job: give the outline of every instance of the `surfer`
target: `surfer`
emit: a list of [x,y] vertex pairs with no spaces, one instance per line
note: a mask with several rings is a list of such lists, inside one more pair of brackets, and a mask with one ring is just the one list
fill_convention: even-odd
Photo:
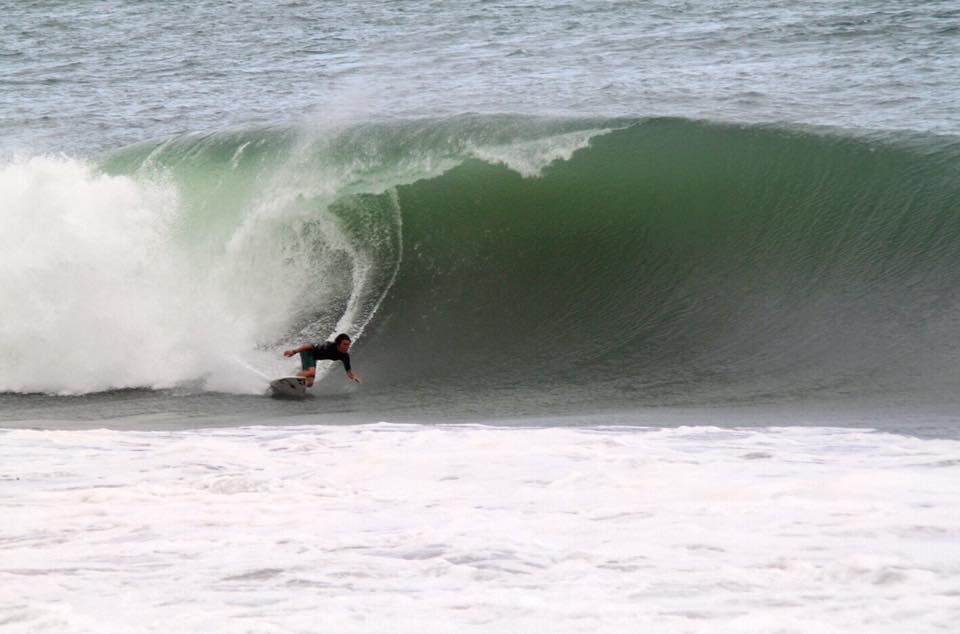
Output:
[[351,343],[349,335],[340,333],[332,342],[328,341],[320,344],[305,344],[294,349],[285,351],[283,355],[288,358],[299,353],[303,370],[298,372],[296,376],[306,378],[308,387],[313,385],[316,373],[316,366],[317,360],[338,360],[342,362],[347,376],[357,383],[361,383],[360,379],[351,369],[350,357],[348,353]]

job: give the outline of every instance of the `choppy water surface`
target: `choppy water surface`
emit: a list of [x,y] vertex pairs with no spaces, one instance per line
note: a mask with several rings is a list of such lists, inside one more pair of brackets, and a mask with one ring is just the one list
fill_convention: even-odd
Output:
[[960,120],[955,104],[960,64],[959,10],[954,2],[872,2],[694,2],[527,4],[452,2],[128,3],[10,3],[0,21],[0,110],[5,148],[96,151],[172,133],[205,131],[231,125],[339,117],[404,117],[471,112],[581,115],[676,116],[744,121],[787,121],[860,128],[957,132]]

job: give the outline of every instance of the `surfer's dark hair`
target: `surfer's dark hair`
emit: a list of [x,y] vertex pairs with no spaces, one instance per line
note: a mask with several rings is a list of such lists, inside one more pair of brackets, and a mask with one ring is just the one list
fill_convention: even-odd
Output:
[[345,334],[346,333],[341,333],[335,338],[334,343],[337,345],[339,345],[341,341],[345,340],[350,341],[352,341],[349,335]]

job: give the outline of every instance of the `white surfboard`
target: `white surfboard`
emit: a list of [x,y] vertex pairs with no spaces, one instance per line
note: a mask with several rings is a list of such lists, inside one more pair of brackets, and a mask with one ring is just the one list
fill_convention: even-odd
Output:
[[299,377],[284,377],[271,381],[270,386],[271,396],[279,398],[303,398],[306,396],[307,382],[305,378]]

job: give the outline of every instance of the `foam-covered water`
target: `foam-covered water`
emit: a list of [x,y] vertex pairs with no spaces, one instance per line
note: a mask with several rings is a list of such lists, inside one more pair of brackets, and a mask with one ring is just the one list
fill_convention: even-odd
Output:
[[527,631],[545,627],[555,632],[904,632],[948,631],[960,616],[960,529],[957,522],[960,443],[860,431],[820,428],[525,428],[511,429],[380,424],[350,427],[280,427],[170,432],[0,431],[0,608],[5,632]]

